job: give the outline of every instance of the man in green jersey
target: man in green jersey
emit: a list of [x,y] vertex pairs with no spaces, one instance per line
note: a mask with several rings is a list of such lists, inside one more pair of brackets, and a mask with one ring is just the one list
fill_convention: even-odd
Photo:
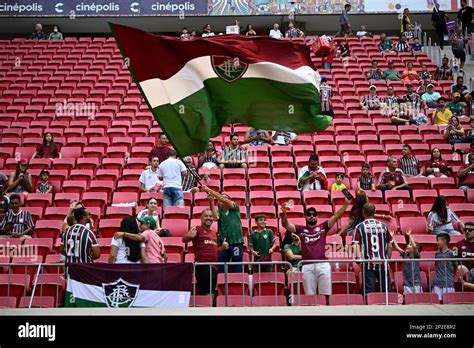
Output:
[[[218,201],[218,210],[216,211],[213,199],[210,199],[210,208],[213,213],[213,218],[218,221],[218,247],[221,251],[218,257],[218,262],[242,262],[243,258],[243,241],[244,243],[240,213],[240,208],[237,203],[231,200],[228,195],[218,193],[206,186],[201,186],[201,190],[211,196]],[[230,267],[233,273],[241,273],[243,269],[242,264]],[[218,273],[224,273],[224,265],[218,265]]]

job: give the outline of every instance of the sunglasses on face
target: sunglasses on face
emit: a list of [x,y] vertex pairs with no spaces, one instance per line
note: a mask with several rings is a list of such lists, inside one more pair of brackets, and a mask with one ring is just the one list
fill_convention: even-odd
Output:
[[465,230],[464,228],[465,232],[474,232],[474,228],[465,228]]
[[315,213],[309,213],[305,216],[310,217],[317,217],[317,214]]

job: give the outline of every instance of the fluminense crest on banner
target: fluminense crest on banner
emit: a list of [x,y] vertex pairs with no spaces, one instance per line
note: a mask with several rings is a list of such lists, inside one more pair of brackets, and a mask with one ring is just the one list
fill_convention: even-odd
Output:
[[136,284],[132,284],[127,282],[121,278],[112,283],[102,284],[104,295],[106,301],[107,307],[111,308],[126,307],[131,307],[137,296],[139,291],[140,285]]

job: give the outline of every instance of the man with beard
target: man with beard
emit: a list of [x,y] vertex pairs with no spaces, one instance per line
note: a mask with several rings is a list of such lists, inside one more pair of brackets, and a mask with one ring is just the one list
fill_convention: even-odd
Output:
[[[187,234],[182,237],[182,241],[185,243],[192,241],[195,258],[195,262],[200,262],[204,263],[209,262],[217,262],[219,251],[224,250],[224,246],[217,248],[217,233],[211,229],[214,220],[212,211],[209,209],[205,209],[201,215],[201,226],[192,227]],[[201,265],[195,267],[195,275],[200,295],[206,295],[214,292],[216,287],[217,277],[217,269],[215,265]]]
[[[289,223],[287,215],[289,208],[285,205],[282,206],[282,212],[281,219],[283,227],[290,232],[299,235],[301,240],[302,260],[327,260],[326,249],[326,236],[328,232],[337,222],[343,215],[351,201],[346,198],[343,205],[336,214],[323,223],[318,224],[318,211],[313,207],[307,208],[305,214],[306,226],[296,225]],[[331,272],[331,265],[327,262],[321,262],[317,263],[309,263],[302,266],[304,292],[308,295],[313,295],[317,292],[326,296],[326,302],[329,306],[329,297],[332,293]]]

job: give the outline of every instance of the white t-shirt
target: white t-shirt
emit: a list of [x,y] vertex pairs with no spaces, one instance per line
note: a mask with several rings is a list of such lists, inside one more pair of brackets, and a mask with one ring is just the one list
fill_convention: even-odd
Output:
[[144,184],[145,188],[148,190],[154,187],[160,180],[159,181],[159,176],[158,174],[159,170],[155,171],[155,172],[150,169],[148,169],[143,171],[139,179],[140,183]]
[[186,167],[182,161],[175,158],[169,158],[162,162],[158,171],[159,177],[163,177],[163,188],[182,188],[182,176],[180,172],[187,171]]
[[[137,219],[141,219],[147,216],[149,216],[148,213],[148,209],[146,208],[142,210],[137,214]],[[155,211],[152,217],[154,218],[157,223],[158,228],[159,226],[159,214]]]
[[[135,263],[133,262],[129,261],[127,257],[127,247],[125,242],[123,238],[119,238],[119,239],[112,238],[112,240],[111,245],[117,247],[118,249],[116,256],[116,260],[115,263],[118,264],[131,263]],[[140,243],[140,248],[144,248],[146,247],[145,243]],[[136,263],[140,263],[140,261],[136,262]]]
[[279,29],[277,30],[271,29],[270,32],[269,36],[272,38],[277,39],[281,39],[283,35],[282,34],[280,30]]
[[203,32],[202,37],[210,37],[215,36],[214,32],[209,32],[211,33],[204,33]]

